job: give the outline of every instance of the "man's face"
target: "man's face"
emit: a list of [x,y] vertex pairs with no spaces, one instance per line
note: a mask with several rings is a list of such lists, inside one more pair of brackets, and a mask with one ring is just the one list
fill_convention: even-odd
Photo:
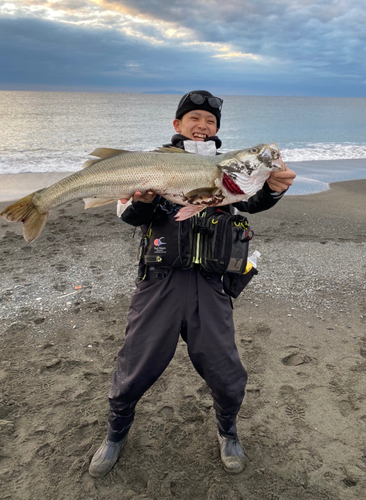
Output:
[[204,141],[208,137],[215,136],[219,129],[217,128],[216,121],[216,117],[210,112],[202,110],[194,110],[185,114],[180,120],[176,119],[172,122],[176,132],[181,134],[190,139],[196,141]]

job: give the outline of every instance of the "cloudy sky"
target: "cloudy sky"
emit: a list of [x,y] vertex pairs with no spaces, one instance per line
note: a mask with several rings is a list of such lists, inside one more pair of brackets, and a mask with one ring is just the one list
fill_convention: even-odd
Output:
[[365,0],[209,0],[202,2],[195,0],[0,0],[0,89],[114,91],[136,92],[169,90],[184,91],[206,87],[218,94],[366,97],[366,15]]

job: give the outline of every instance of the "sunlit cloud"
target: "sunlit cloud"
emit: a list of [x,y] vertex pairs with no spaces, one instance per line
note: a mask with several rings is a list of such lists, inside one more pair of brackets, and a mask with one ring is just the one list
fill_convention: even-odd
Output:
[[211,55],[211,57],[215,58],[224,59],[247,59],[258,60],[261,56],[249,53],[244,53],[227,44],[223,44],[215,42],[210,42],[192,41],[182,44],[185,46],[191,47],[195,47],[195,49],[204,50],[212,52],[218,52],[220,53]]
[[260,57],[249,53],[247,54],[240,52],[227,52],[222,54],[217,54],[211,57],[217,58],[228,59],[251,59],[256,60]]
[[213,58],[226,59],[228,60],[233,59],[247,59],[258,60],[261,56],[250,53],[244,53],[240,51],[236,50],[224,45],[225,46],[218,47],[218,49],[221,53],[220,54],[216,54],[212,56]]
[[33,17],[82,26],[113,29],[122,32],[129,37],[141,40],[154,45],[158,45],[169,41],[173,43],[179,40],[191,38],[193,33],[175,23],[166,22],[141,13],[136,9],[125,6],[121,3],[110,2],[102,0],[82,0],[78,1],[52,0],[35,1],[31,0],[20,0],[17,5],[6,3],[0,6],[0,14],[14,15],[28,17]]

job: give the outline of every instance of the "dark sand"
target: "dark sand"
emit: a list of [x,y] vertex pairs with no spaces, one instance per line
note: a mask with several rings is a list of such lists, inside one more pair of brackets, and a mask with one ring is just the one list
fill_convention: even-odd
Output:
[[207,388],[191,366],[183,340],[179,343],[175,358],[158,382],[141,400],[126,448],[112,474],[98,481],[88,475],[88,463],[105,435],[108,410],[107,394],[118,348],[122,345],[127,311],[133,286],[134,264],[138,239],[131,239],[132,229],[116,220],[113,208],[107,206],[84,214],[80,201],[55,209],[40,238],[30,246],[24,243],[19,225],[0,222],[1,321],[0,402],[0,498],[16,500],[40,499],[88,500],[92,499],[277,500],[361,500],[366,492],[366,353],[365,304],[366,180],[333,184],[330,191],[306,196],[287,196],[271,211],[249,216],[256,235],[251,245],[262,252],[259,275],[234,304],[238,350],[249,373],[248,391],[238,419],[239,435],[247,456],[247,467],[241,475],[232,477],[224,472],[219,458],[212,402]]

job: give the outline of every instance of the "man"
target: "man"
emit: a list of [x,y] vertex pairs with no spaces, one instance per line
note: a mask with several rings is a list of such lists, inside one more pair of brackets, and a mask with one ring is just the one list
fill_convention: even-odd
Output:
[[[88,471],[94,477],[103,477],[113,468],[125,443],[134,418],[136,404],[142,396],[164,371],[174,354],[180,334],[187,344],[188,353],[195,368],[211,390],[216,416],[221,460],[227,472],[236,474],[243,470],[245,458],[237,436],[236,419],[244,396],[247,374],[240,360],[235,343],[231,301],[230,297],[224,293],[221,273],[205,273],[191,247],[197,225],[192,229],[192,220],[177,222],[173,216],[180,207],[149,191],[134,193],[132,204],[122,213],[122,220],[135,226],[141,226],[143,234],[137,287],[133,295],[129,312],[124,345],[118,355],[117,364],[109,394],[110,412],[107,437],[93,457]],[[179,102],[173,125],[176,132],[169,147],[173,146],[203,155],[215,155],[222,142],[216,135],[220,127],[222,100],[206,91],[199,90],[187,93]],[[241,211],[252,213],[268,209],[276,204],[294,180],[295,174],[291,169],[280,172],[272,173],[263,188],[246,202],[240,202],[233,205]],[[231,207],[220,207],[221,211],[232,212]],[[210,208],[205,211],[215,213],[216,208]],[[186,254],[182,250],[182,245],[187,249]]]

